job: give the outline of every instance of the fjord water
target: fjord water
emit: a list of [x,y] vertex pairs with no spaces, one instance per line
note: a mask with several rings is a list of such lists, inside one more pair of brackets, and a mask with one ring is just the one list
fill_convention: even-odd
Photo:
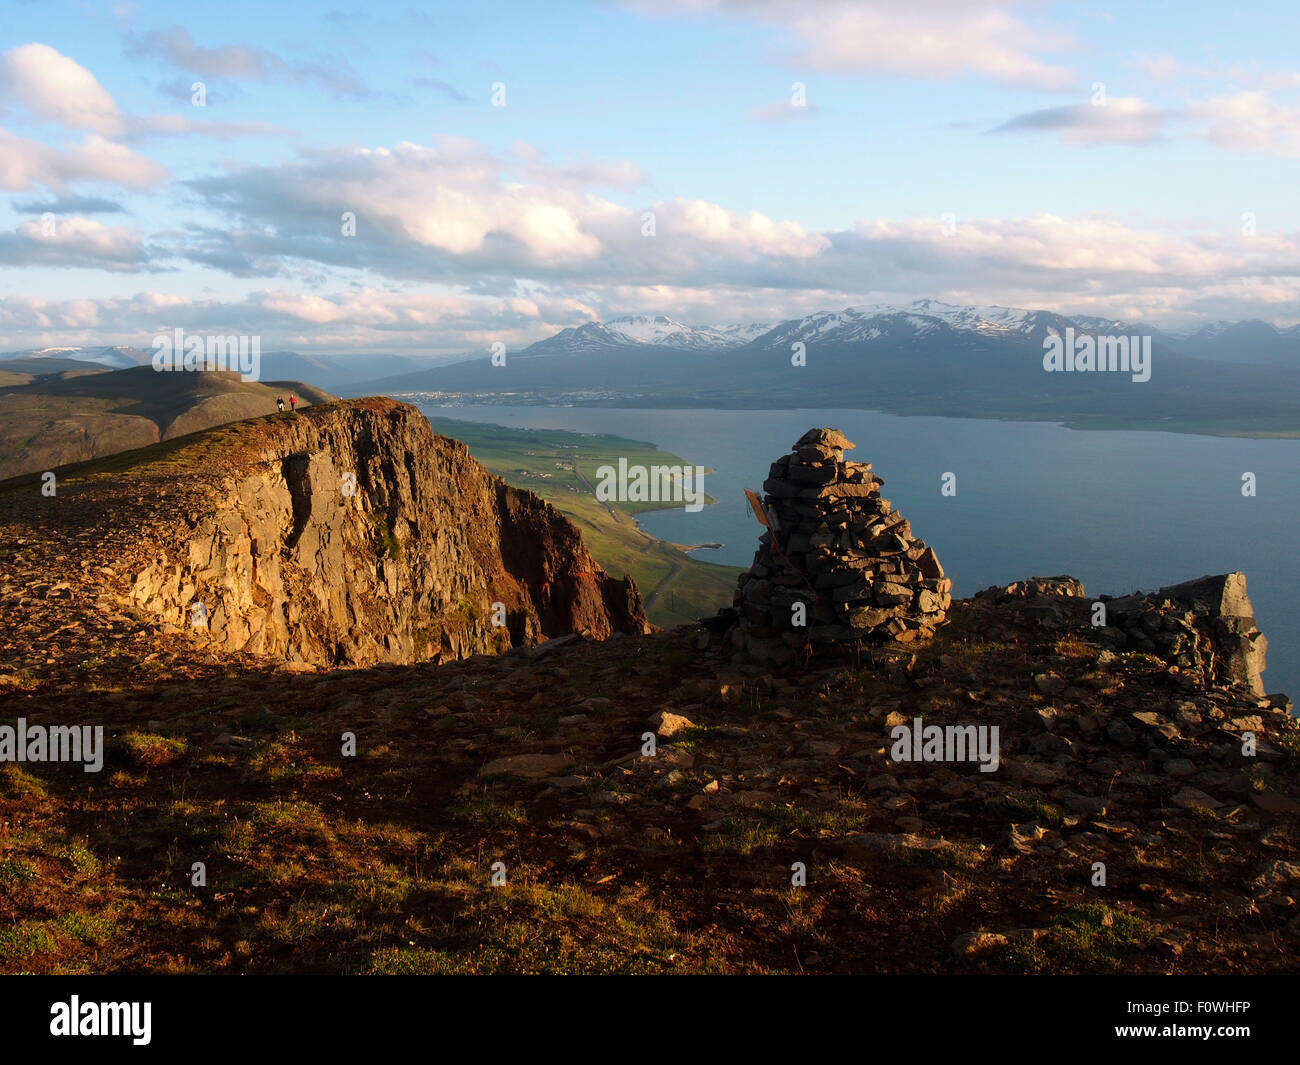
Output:
[[[1300,626],[1296,598],[1300,590],[1300,440],[1255,440],[1154,432],[1069,430],[1050,423],[897,416],[857,410],[685,410],[425,405],[432,417],[523,427],[610,434],[651,442],[691,463],[716,469],[704,478],[705,491],[719,503],[692,514],[680,508],[645,514],[639,521],[648,533],[682,544],[722,542],[723,548],[697,551],[698,558],[748,567],[760,532],[742,488],[760,490],[770,466],[806,429],[820,425],[839,428],[858,444],[850,458],[870,463],[886,483],[883,493],[938,553],[959,596],[1032,575],[1070,574],[1082,580],[1089,594],[1123,594],[1235,569],[1245,572],[1259,627],[1270,640],[1265,688],[1300,697]],[[1256,475],[1256,496],[1242,496],[1243,473]],[[955,495],[941,495],[943,474],[955,474]]]

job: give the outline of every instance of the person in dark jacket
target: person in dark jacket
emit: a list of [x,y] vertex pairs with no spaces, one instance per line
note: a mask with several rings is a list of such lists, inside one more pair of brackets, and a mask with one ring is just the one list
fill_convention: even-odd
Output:
[[284,408],[284,401],[282,397],[277,396],[276,399],[277,408],[279,412],[283,412]]

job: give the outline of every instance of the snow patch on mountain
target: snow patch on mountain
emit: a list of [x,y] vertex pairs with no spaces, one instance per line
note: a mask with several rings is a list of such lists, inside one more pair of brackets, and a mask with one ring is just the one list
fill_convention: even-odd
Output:
[[609,331],[641,343],[691,350],[724,350],[741,345],[768,330],[770,326],[757,323],[719,328],[689,326],[664,315],[630,315],[611,319],[603,324]]
[[529,346],[522,354],[533,356],[582,353],[653,346],[707,352],[722,351],[741,346],[772,328],[766,323],[753,323],[716,328],[689,326],[665,315],[627,315],[604,322],[589,322],[577,327],[566,328],[553,336]]
[[138,349],[127,346],[110,346],[106,347],[50,347],[9,352],[0,354],[0,359],[8,360],[31,359],[68,359],[113,369],[129,368],[149,363],[149,357]]

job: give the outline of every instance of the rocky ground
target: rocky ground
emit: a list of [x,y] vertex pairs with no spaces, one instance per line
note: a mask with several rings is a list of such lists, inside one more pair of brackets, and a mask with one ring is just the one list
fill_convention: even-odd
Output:
[[[1147,653],[1113,653],[1093,637],[1086,598],[1037,595],[956,600],[933,640],[866,660],[785,671],[737,666],[702,626],[593,643],[577,637],[456,663],[329,670],[213,651],[182,630],[165,632],[126,605],[125,571],[89,516],[55,538],[0,522],[0,722],[104,724],[111,747],[102,773],[43,763],[0,766],[0,972],[341,972],[1099,972],[1242,973],[1294,971],[1300,927],[1300,742],[1284,698],[1204,685]],[[891,762],[891,727],[919,717],[927,724],[999,725],[1001,766]],[[1257,754],[1242,756],[1243,733],[1258,736]],[[791,886],[795,862],[805,864],[807,886]],[[646,732],[658,735],[654,757],[642,754]],[[192,884],[194,862],[205,864],[206,886]]]

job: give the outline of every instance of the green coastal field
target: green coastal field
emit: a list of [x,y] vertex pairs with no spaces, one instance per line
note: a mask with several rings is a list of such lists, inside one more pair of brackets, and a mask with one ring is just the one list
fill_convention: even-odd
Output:
[[600,465],[617,465],[621,457],[630,465],[687,465],[687,460],[647,443],[609,435],[582,434],[560,430],[532,430],[430,417],[434,431],[462,441],[485,467],[512,485],[534,491],[578,525],[595,559],[614,576],[631,575],[636,581],[645,602],[648,616],[655,624],[668,627],[687,623],[730,604],[739,568],[698,561],[684,552],[694,545],[677,545],[651,536],[636,526],[635,515],[660,508],[662,504],[651,502],[600,502],[594,494]]

